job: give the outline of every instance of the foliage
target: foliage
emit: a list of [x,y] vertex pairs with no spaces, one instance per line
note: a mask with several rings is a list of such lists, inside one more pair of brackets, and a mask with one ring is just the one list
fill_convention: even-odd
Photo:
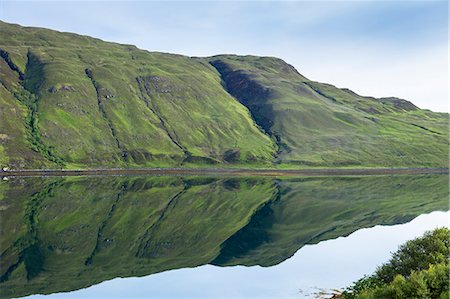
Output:
[[423,236],[407,242],[398,249],[393,255],[389,262],[379,267],[373,275],[364,277],[356,282],[344,292],[343,297],[346,298],[418,298],[448,298],[450,277],[449,258],[449,253],[450,231],[448,228],[439,228],[424,234]]
[[409,241],[402,245],[396,253],[394,253],[391,259],[388,263],[381,266],[376,272],[376,277],[385,283],[392,281],[396,275],[408,276],[413,271],[420,271],[428,268],[430,264],[438,264],[448,261],[449,253],[450,231],[446,228],[441,228],[427,233],[423,236],[414,240]]

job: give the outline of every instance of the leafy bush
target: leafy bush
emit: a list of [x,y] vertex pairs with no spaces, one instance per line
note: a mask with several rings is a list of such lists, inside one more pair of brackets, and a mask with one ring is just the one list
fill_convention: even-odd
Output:
[[423,236],[407,242],[398,249],[393,255],[389,262],[379,267],[373,275],[364,277],[356,282],[343,293],[343,298],[448,298],[450,273],[449,262],[449,253],[450,231],[448,228],[440,228],[433,231],[427,232]]

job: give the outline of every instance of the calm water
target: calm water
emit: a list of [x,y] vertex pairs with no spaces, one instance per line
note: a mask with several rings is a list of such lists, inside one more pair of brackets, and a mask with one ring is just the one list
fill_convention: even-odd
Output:
[[399,244],[437,226],[448,226],[448,175],[424,175],[416,176],[343,177],[293,179],[198,177],[126,177],[40,178],[12,179],[0,183],[1,259],[1,295],[6,298],[55,293],[50,298],[263,298],[309,298],[320,289],[340,288],[373,271],[377,265],[387,260]]

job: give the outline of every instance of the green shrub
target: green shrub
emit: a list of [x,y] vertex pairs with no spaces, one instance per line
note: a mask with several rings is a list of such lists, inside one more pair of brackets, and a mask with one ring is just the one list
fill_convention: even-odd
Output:
[[423,236],[407,242],[398,249],[393,255],[389,262],[379,267],[375,273],[371,276],[366,276],[356,282],[342,293],[344,298],[448,298],[449,292],[450,269],[449,266],[449,248],[450,230],[447,228],[440,228],[433,231],[427,232]]
[[394,253],[390,261],[377,269],[375,276],[380,280],[386,283],[391,282],[396,275],[400,274],[407,277],[413,270],[418,271],[423,270],[428,268],[430,264],[435,264],[447,261],[449,256],[449,242],[450,234],[448,228],[441,228],[430,232],[427,232],[421,237],[407,242],[403,245],[401,245],[398,251]]

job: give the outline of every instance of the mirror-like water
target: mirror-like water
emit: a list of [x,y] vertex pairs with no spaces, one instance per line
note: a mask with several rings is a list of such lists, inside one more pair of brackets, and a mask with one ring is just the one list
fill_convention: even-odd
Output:
[[[54,298],[170,298],[315,298],[316,294],[322,290],[329,291],[336,288],[344,288],[364,275],[372,273],[376,267],[390,258],[390,252],[394,252],[399,245],[422,234],[426,231],[437,227],[448,226],[449,212],[434,212],[429,214],[421,215],[408,223],[391,226],[378,226],[360,230],[347,237],[342,237],[332,240],[323,241],[317,244],[304,246],[291,258],[277,265],[270,267],[250,266],[219,267],[210,265],[168,271],[140,278],[118,278],[88,288],[73,292],[53,294],[45,297]],[[45,298],[41,295],[35,295],[28,298]]]
[[[331,177],[294,179],[195,177],[123,177],[17,178],[0,183],[1,257],[1,297],[20,297],[28,295],[75,291],[57,295],[67,297],[190,298],[201,297],[306,297],[313,287],[324,288],[341,287],[374,270],[376,265],[386,260],[399,244],[437,225],[445,225],[449,213],[434,213],[411,220],[422,214],[448,210],[448,175],[424,175],[416,176]],[[359,230],[378,225],[393,225],[402,223],[406,225]],[[119,277],[136,277],[147,276],[142,278],[113,279]],[[358,231],[346,238],[339,238]]]

